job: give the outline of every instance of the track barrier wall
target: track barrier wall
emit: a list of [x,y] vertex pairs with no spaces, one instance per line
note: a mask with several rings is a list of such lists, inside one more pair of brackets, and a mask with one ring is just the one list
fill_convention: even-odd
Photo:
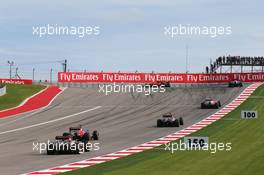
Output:
[[225,83],[229,82],[233,80],[239,80],[243,82],[264,82],[264,72],[258,73],[231,73],[217,74],[219,73],[213,74],[187,74],[165,73],[124,73],[102,72],[58,72],[58,83],[115,83],[145,83],[166,82],[184,84],[195,84],[218,83]]
[[30,85],[32,84],[32,80],[28,79],[4,79],[0,78],[0,84],[21,84],[25,85],[23,84]]

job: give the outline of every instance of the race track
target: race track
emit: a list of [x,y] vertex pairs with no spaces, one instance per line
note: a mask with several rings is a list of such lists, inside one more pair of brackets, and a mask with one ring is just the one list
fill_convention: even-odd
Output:
[[[215,109],[205,110],[200,110],[200,102],[206,97],[212,97],[221,100],[223,106],[236,97],[244,88],[228,88],[224,85],[217,86],[215,85],[211,87],[200,87],[176,88],[168,89],[166,93],[162,94],[155,94],[152,96],[146,96],[142,94],[111,94],[107,96],[97,92],[98,88],[69,88],[62,93],[52,104],[52,105],[44,110],[3,119],[0,119],[0,166],[1,174],[20,174],[61,165],[117,151],[162,137],[183,128],[156,128],[156,120],[164,113],[171,112],[184,119],[185,127],[197,122],[215,112]],[[78,155],[58,155],[50,156],[33,151],[33,142],[47,142],[48,139],[53,139],[56,135],[60,135],[67,130],[71,126],[77,126],[81,124],[91,130],[96,129],[100,132],[100,150]]]

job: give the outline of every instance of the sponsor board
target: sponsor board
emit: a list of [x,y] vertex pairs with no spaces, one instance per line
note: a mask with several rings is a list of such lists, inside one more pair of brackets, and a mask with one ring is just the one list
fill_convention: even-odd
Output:
[[26,79],[1,79],[0,77],[0,84],[21,84],[25,85],[23,84],[30,85],[32,84],[32,80]]
[[166,73],[124,73],[102,72],[58,72],[58,82],[63,83],[121,83],[149,83],[160,82],[183,83],[226,83],[233,80],[239,80],[243,82],[264,82],[264,73],[241,73],[207,74],[188,74]]
[[205,146],[206,143],[208,146],[209,142],[209,138],[207,137],[184,137],[184,142],[186,145],[187,146],[190,148],[195,147],[201,147],[201,148]]
[[241,111],[241,118],[244,119],[257,119],[258,118],[258,114],[257,111]]

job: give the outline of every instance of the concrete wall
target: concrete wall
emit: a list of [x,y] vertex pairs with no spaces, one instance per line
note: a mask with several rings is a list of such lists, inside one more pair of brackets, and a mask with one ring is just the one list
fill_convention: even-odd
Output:
[[0,86],[0,96],[2,96],[6,94],[6,86],[5,86],[1,88]]

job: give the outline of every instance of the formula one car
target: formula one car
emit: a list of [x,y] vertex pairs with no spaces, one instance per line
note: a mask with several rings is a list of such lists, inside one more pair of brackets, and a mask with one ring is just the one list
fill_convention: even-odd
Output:
[[69,136],[57,136],[55,137],[55,141],[51,142],[48,142],[47,150],[47,154],[49,155],[60,154],[78,154],[85,151],[89,151],[84,148],[86,148],[85,143],[89,143],[87,142],[81,144],[82,142],[75,140],[72,139],[72,136],[68,135]]
[[63,133],[63,136],[70,136],[68,135],[72,136],[73,140],[81,141],[84,140],[88,140],[86,141],[93,140],[99,140],[99,134],[97,130],[94,130],[92,133],[92,135],[90,135],[89,130],[86,128],[82,128],[82,126],[78,126],[80,127],[71,127],[69,128],[69,132],[67,133],[68,132]]
[[209,109],[213,108],[217,109],[221,107],[221,102],[218,100],[214,100],[210,98],[206,98],[201,104],[201,109]]
[[157,127],[180,127],[178,126],[183,125],[183,119],[181,117],[178,119],[177,119],[174,117],[173,116],[170,112],[169,114],[164,114],[162,117],[162,119],[158,119],[157,122]]
[[243,85],[241,81],[237,80],[232,80],[234,81],[230,81],[228,85],[228,87],[242,87]]
[[47,154],[49,155],[62,153],[65,154],[77,154],[81,152],[85,152],[89,151],[89,147],[87,147],[87,143],[88,144],[90,140],[97,140],[99,139],[99,135],[98,131],[94,130],[91,136],[88,129],[81,128],[83,127],[81,126],[77,127],[71,127],[69,128],[69,132],[65,132],[62,136],[57,136],[55,137],[55,141],[49,143],[47,149]]
[[155,85],[155,86],[162,87],[160,86],[167,87],[171,87],[171,86],[170,82],[157,81],[157,82],[150,84],[148,85],[151,87]]
[[171,86],[170,82],[158,82],[160,87],[161,86],[163,85],[165,87],[171,87]]

